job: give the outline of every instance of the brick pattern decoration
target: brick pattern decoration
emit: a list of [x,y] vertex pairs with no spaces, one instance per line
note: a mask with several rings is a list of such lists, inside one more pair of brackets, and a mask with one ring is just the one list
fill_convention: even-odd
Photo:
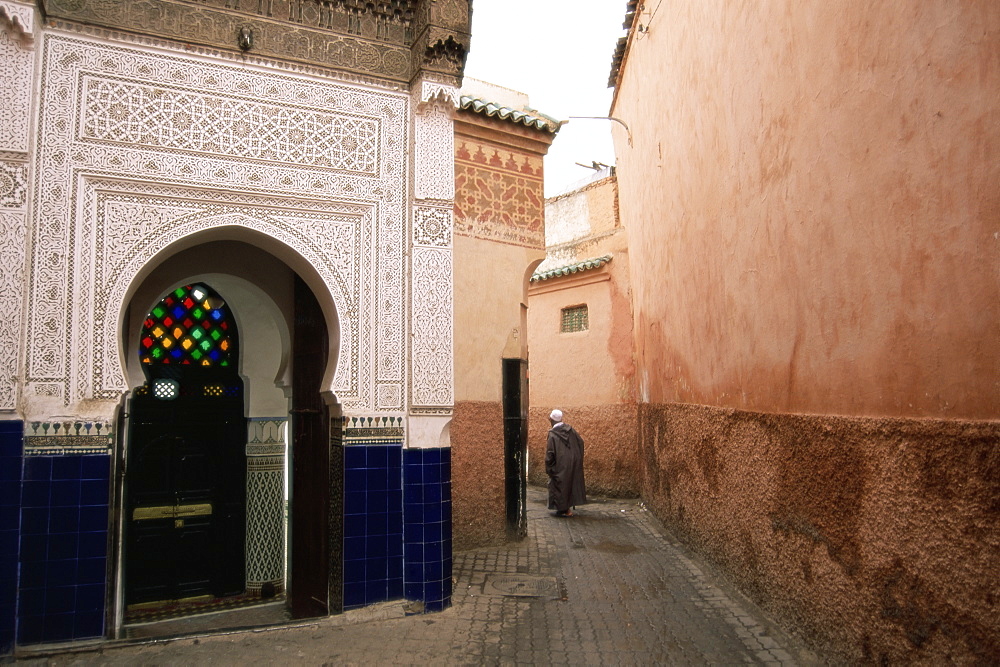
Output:
[[531,154],[472,140],[455,138],[455,233],[475,238],[537,248],[544,248],[543,172],[541,156]]

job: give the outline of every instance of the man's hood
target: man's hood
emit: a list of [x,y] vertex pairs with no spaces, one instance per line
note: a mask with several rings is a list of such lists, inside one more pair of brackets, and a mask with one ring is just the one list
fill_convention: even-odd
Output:
[[564,423],[561,423],[554,426],[550,429],[550,433],[554,434],[558,439],[564,443],[568,443],[569,439],[569,434],[571,430],[570,426]]

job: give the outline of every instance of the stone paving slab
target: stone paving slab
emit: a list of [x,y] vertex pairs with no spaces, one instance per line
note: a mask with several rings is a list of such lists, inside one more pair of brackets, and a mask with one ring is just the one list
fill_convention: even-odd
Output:
[[38,657],[23,662],[54,665],[129,664],[183,665],[208,663],[249,665],[282,663],[354,665],[531,665],[535,664],[598,665],[620,664],[713,665],[758,664],[777,665],[820,664],[818,659],[762,616],[759,610],[712,577],[707,567],[662,529],[657,520],[636,501],[599,500],[581,507],[574,518],[557,518],[545,509],[543,489],[529,490],[529,536],[517,544],[458,553],[454,557],[456,583],[452,608],[436,614],[402,615],[402,605],[390,603],[376,613],[348,614],[292,626],[118,647]]

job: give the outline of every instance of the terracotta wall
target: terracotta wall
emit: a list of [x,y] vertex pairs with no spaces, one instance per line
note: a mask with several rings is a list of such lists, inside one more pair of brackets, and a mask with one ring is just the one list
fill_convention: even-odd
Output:
[[[637,497],[640,493],[639,458],[637,449],[638,435],[637,407],[634,402],[621,404],[577,405],[566,408],[564,420],[575,428],[584,440],[584,471],[587,493],[593,496],[618,497]],[[547,434],[550,426],[548,416],[552,408],[532,407],[530,411],[529,438],[529,483],[547,487],[548,479],[543,468]]]
[[958,3],[949,0],[862,2],[683,2],[664,0],[640,38],[631,41],[612,113],[631,126],[632,145],[615,125],[622,220],[630,231],[641,395],[650,403],[677,401],[766,411],[985,419],[1000,418],[1000,188],[1000,3],[985,1]]
[[784,622],[802,633],[819,653],[834,662],[892,664],[995,664],[1000,655],[997,577],[1000,566],[1000,424],[993,422],[776,415],[690,405],[640,406],[643,499],[651,509],[698,550],[722,565],[734,582]]
[[813,3],[737,1],[708,3],[664,0],[654,14],[640,12],[641,38],[633,31],[612,113],[630,125],[631,141],[615,127],[621,214],[630,236],[639,400],[639,436],[643,498],[665,522],[717,562],[739,586],[833,661],[893,663],[996,663],[1000,658],[996,574],[1000,569],[1000,215],[1000,49],[1000,5],[993,2],[910,1]]
[[455,406],[451,426],[454,548],[459,550],[506,542],[502,390],[502,359],[527,357],[527,283],[532,270],[544,259],[543,172],[542,158],[553,137],[552,133],[460,109],[456,114],[455,161],[456,189],[453,231]]

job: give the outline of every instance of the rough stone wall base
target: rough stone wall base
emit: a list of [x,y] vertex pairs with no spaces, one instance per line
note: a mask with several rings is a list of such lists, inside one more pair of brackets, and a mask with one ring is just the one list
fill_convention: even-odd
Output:
[[[637,419],[637,406],[626,404],[564,407],[565,420],[579,432],[585,443],[585,475],[588,493],[610,497],[638,497],[640,490]],[[548,419],[552,407],[536,407],[529,411],[529,480],[533,485],[547,486],[548,480],[543,467],[547,433],[550,427]]]
[[676,533],[723,568],[737,585],[792,629],[798,630],[820,653],[852,663],[908,664],[955,663],[996,664],[1000,659],[1000,593],[995,585],[1000,567],[1000,422],[859,418],[753,413],[691,405],[670,404],[639,406],[642,495],[648,506]]
[[502,403],[498,402],[461,401],[455,403],[450,432],[452,450],[453,528],[454,550],[462,550],[506,543],[504,488],[504,441]]

